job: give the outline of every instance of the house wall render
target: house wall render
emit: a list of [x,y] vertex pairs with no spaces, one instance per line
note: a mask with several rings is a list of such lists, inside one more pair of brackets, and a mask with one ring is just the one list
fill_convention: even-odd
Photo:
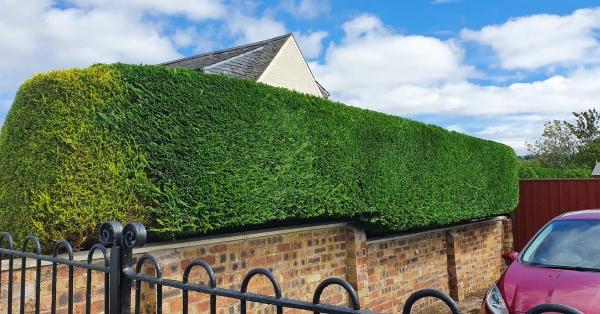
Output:
[[258,82],[260,82],[274,86],[287,88],[296,91],[316,96],[322,97],[321,91],[317,85],[314,77],[293,37],[289,37],[279,52],[268,66],[263,74],[259,77]]

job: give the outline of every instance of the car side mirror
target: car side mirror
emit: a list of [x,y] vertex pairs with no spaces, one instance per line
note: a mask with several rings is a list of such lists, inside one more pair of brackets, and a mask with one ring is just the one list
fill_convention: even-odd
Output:
[[507,265],[509,265],[518,259],[518,252],[512,251],[510,252],[509,252],[502,254],[502,257],[505,261]]

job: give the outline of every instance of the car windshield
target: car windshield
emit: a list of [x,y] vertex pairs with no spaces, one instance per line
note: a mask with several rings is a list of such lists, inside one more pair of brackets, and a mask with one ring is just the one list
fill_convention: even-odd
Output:
[[524,251],[521,257],[521,261],[530,264],[543,267],[562,268],[581,270],[596,270],[600,271],[600,220],[558,220],[547,225]]

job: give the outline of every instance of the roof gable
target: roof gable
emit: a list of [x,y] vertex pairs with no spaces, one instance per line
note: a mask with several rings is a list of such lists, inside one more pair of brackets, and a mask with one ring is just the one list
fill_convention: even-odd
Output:
[[260,77],[257,81],[274,86],[282,87],[308,94],[316,96],[323,96],[319,87],[294,38],[290,37],[284,44]]
[[[160,65],[175,67],[180,67],[210,73],[214,73],[263,82],[271,85],[283,87],[327,98],[329,94],[315,79],[292,34],[288,33],[284,35],[258,42],[245,45],[184,58],[163,63]],[[296,64],[296,73],[289,73],[274,81],[264,77],[273,63],[284,47],[289,53],[291,44],[294,51],[292,59]],[[298,78],[293,75],[302,75],[304,82],[299,83],[306,86],[298,88]],[[292,85],[281,84],[283,80]],[[305,75],[307,70],[310,78]],[[281,68],[280,64],[274,68]],[[298,68],[305,67],[305,71]]]
[[257,80],[265,70],[284,44],[292,34],[288,34],[263,41],[237,47],[217,51],[172,61],[161,64],[167,66],[180,67],[212,73],[220,73],[226,75],[250,79]]

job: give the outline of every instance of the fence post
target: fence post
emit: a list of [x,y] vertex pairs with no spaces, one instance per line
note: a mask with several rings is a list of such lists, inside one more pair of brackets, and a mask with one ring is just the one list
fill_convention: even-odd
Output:
[[144,245],[147,237],[145,227],[139,223],[132,223],[128,224],[124,227],[118,222],[108,222],[101,225],[100,236],[101,242],[105,245],[112,245],[111,249],[109,269],[109,314],[129,314],[131,311],[131,293],[133,285],[133,280],[129,278],[123,271],[132,267],[132,252],[134,247],[140,247]]
[[109,277],[109,296],[105,296],[109,298],[109,314],[129,314],[131,310],[131,296],[132,280],[123,275],[123,269],[131,264],[132,248],[124,245],[123,236],[123,226],[118,222],[108,222],[102,224],[100,234],[101,242],[105,245],[112,245],[110,252]]

